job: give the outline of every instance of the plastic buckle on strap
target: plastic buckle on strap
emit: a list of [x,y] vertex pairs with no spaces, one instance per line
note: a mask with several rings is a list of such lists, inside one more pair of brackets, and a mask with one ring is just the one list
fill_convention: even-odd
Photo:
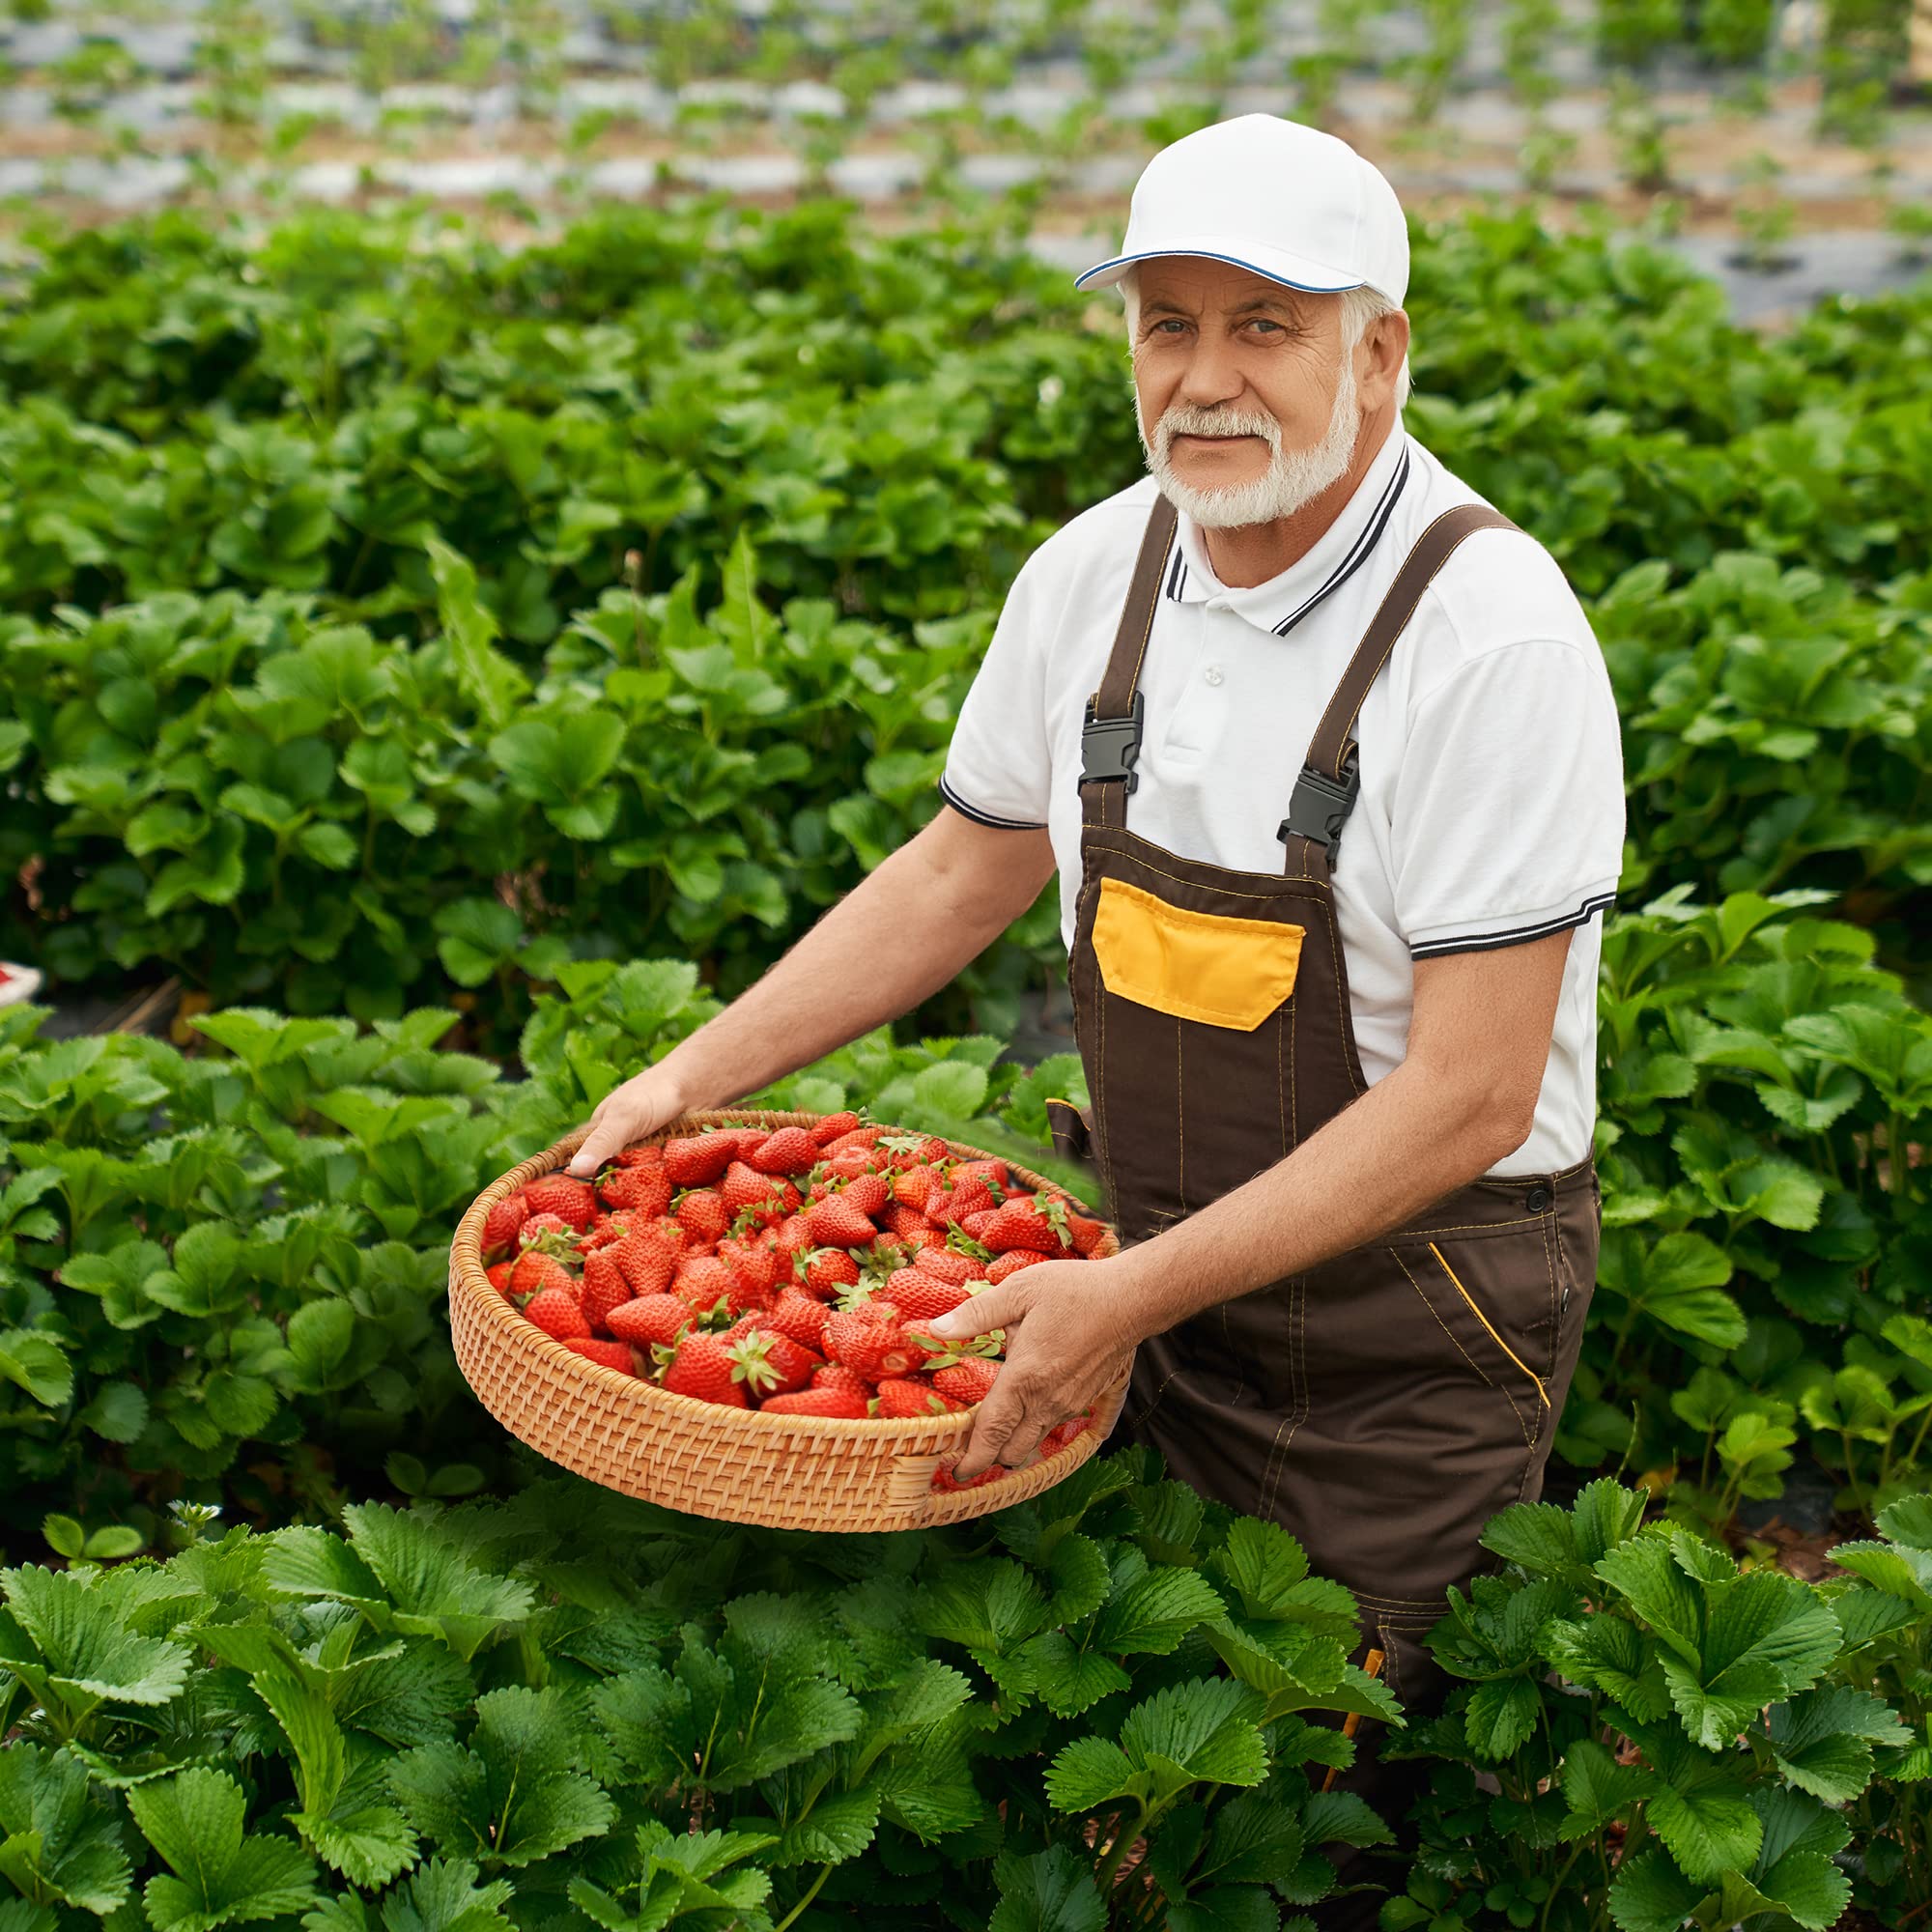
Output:
[[1304,765],[1293,792],[1289,813],[1277,829],[1277,838],[1286,842],[1291,836],[1301,836],[1324,846],[1331,870],[1338,859],[1340,836],[1359,793],[1360,780],[1356,749],[1351,746],[1345,759],[1339,781],[1331,779],[1313,765]]
[[1145,711],[1144,693],[1137,688],[1132,695],[1130,717],[1116,719],[1095,717],[1097,695],[1087,701],[1082,735],[1083,767],[1079,782],[1123,781],[1128,794],[1137,788],[1138,779],[1135,769],[1141,745]]

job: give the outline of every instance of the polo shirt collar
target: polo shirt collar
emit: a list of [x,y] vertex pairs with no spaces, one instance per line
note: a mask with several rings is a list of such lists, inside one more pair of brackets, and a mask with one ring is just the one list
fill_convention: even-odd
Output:
[[1179,604],[1202,604],[1211,598],[1262,629],[1286,637],[1364,564],[1380,542],[1410,473],[1411,460],[1407,435],[1398,418],[1357,488],[1331,524],[1306,554],[1262,584],[1230,588],[1219,583],[1208,561],[1202,528],[1185,512],[1179,515],[1177,541],[1163,583],[1163,597]]

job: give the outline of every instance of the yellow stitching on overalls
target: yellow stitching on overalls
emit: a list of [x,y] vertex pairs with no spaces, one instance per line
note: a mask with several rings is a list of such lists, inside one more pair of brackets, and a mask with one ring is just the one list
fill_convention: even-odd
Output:
[[1342,1042],[1344,1070],[1358,1098],[1366,1090],[1357,1078],[1353,1063],[1356,1057],[1352,1047],[1351,1003],[1342,970],[1337,928],[1338,923],[1334,906],[1331,901],[1325,923],[1334,965],[1340,1033]]
[[[1224,895],[1260,901],[1281,898],[1309,898],[1317,895],[1306,894],[1251,893],[1221,886],[1205,887],[1183,875],[1172,872],[1133,854],[1118,853],[1118,857],[1157,876],[1175,881],[1197,891],[1210,891]],[[1312,874],[1283,874],[1283,883],[1324,883]]]
[[1430,1248],[1457,1290],[1492,1338],[1516,1365],[1535,1385],[1544,1407],[1548,1409],[1550,1406],[1543,1378],[1528,1367],[1501,1336],[1481,1307],[1470,1294],[1435,1242],[1430,1241]]
[[1533,1446],[1533,1438],[1515,1397],[1508,1389],[1495,1382],[1468,1352],[1447,1325],[1397,1251],[1392,1248],[1387,1251],[1394,1257],[1430,1313],[1470,1367],[1493,1389],[1504,1396],[1517,1419],[1527,1449]]
[[1446,1607],[1446,1596],[1439,1595],[1430,1599],[1418,1600],[1379,1594],[1356,1587],[1351,1593],[1361,1601],[1380,1606],[1390,1606],[1394,1608],[1408,1608],[1419,1612],[1441,1606]]
[[1276,1009],[1275,1019],[1278,1115],[1280,1129],[1281,1157],[1285,1160],[1293,1151],[1290,1136],[1287,1089],[1283,1057],[1283,1040],[1289,1025],[1289,1002],[1285,1002]]
[[1177,1196],[1182,1215],[1187,1212],[1185,1196],[1184,1102],[1184,1073],[1182,1058],[1184,1028],[1182,1020],[1176,1018],[1177,1059]]
[[1305,1278],[1291,1277],[1291,1311],[1290,1321],[1292,1407],[1290,1417],[1277,1426],[1259,1493],[1256,1515],[1265,1515],[1271,1506],[1293,1436],[1312,1406],[1305,1385],[1305,1319],[1307,1296]]
[[1401,1230],[1384,1236],[1384,1240],[1398,1240],[1407,1238],[1426,1240],[1440,1235],[1467,1232],[1485,1233],[1527,1225],[1545,1218],[1541,1215],[1531,1215],[1504,1221],[1465,1224],[1439,1228],[1428,1227]]

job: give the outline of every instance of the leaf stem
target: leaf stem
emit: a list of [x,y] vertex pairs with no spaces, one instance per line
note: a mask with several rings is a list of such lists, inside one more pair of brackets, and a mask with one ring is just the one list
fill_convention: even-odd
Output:
[[785,1932],[811,1902],[825,1882],[833,1867],[828,1861],[821,1866],[811,1885],[785,1916],[774,1925],[774,1932]]

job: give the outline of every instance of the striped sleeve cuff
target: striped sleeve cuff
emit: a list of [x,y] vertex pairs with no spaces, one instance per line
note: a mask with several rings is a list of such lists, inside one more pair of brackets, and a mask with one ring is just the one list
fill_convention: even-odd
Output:
[[962,798],[942,772],[938,781],[938,788],[945,803],[974,822],[996,829],[1046,829],[1045,821],[1031,821],[997,815],[984,810]]
[[1533,919],[1514,916],[1492,923],[1475,924],[1465,931],[1410,942],[1411,960],[1484,950],[1495,950],[1539,939],[1582,924],[1613,904],[1617,894],[1613,885],[1587,892],[1570,908]]

